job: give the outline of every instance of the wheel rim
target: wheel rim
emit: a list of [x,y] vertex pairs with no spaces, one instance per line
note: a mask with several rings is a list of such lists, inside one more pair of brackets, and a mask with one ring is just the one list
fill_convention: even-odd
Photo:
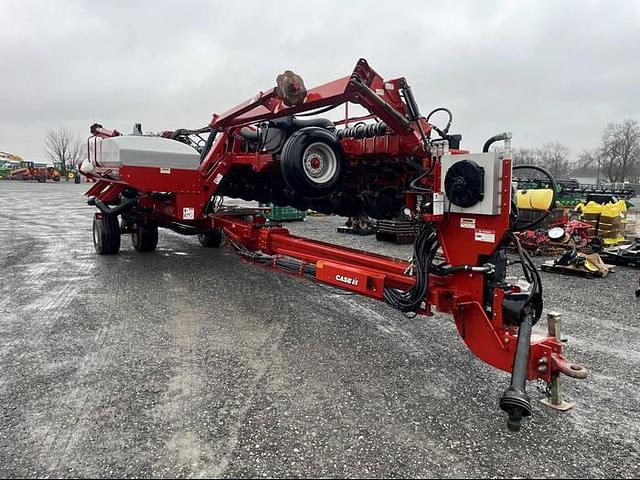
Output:
[[99,238],[98,225],[96,221],[94,219],[93,228],[93,240],[94,246],[99,248],[100,247]]
[[303,154],[303,167],[305,174],[310,181],[317,184],[323,184],[328,182],[335,177],[338,167],[337,157],[335,153],[326,143],[320,142],[315,142],[307,147]]

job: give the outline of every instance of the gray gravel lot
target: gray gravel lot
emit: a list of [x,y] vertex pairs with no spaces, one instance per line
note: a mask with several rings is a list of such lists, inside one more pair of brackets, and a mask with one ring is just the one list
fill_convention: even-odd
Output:
[[[565,381],[566,396],[578,402],[577,408],[563,415],[534,402],[534,416],[518,435],[508,432],[497,402],[509,377],[472,358],[446,315],[410,320],[380,302],[326,291],[313,283],[243,264],[229,251],[201,248],[194,238],[161,231],[159,249],[153,254],[136,254],[125,237],[120,255],[100,258],[93,251],[90,228],[92,211],[82,196],[86,185],[0,182],[0,477],[143,477],[432,477],[638,477],[640,473],[640,302],[633,295],[639,271],[622,267],[602,281],[543,274],[547,307],[563,314],[570,358],[588,366],[592,372],[588,381]],[[289,225],[294,233],[402,257],[408,255],[409,248],[375,242],[374,237],[351,237],[334,233],[342,219],[321,216]],[[535,400],[543,396],[531,383],[529,392]]]

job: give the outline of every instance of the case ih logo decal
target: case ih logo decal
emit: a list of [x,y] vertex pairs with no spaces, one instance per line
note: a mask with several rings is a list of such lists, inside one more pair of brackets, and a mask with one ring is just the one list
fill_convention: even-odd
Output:
[[356,286],[358,285],[359,281],[360,280],[340,275],[336,275],[335,279],[340,282],[351,285]]

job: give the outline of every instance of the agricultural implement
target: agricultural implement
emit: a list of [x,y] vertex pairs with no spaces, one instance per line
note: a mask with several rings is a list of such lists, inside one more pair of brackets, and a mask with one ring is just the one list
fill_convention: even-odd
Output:
[[[87,193],[89,204],[97,206],[93,224],[94,247],[99,254],[117,254],[122,234],[130,233],[134,249],[143,253],[156,249],[159,226],[187,235],[196,235],[204,247],[227,245],[249,262],[322,282],[382,301],[408,314],[432,315],[434,310],[453,315],[458,332],[469,349],[484,362],[511,374],[511,381],[499,404],[508,415],[508,428],[518,431],[522,419],[533,413],[525,381],[538,379],[557,387],[559,374],[585,379],[588,370],[565,359],[559,339],[551,331],[548,337],[532,338],[532,328],[543,312],[541,280],[528,254],[520,246],[514,231],[532,227],[520,224],[512,196],[512,165],[509,133],[489,138],[479,154],[460,149],[461,135],[450,134],[451,111],[440,107],[423,117],[406,78],[384,79],[361,58],[350,75],[307,90],[301,77],[288,70],[277,77],[276,86],[260,93],[224,113],[214,114],[209,124],[201,129],[181,129],[145,136],[139,123],[128,136],[94,123],[87,146],[89,157],[81,167],[82,173],[96,182]],[[416,234],[413,257],[409,262],[294,236],[279,225],[265,222],[255,209],[225,207],[221,199],[226,196],[352,217],[365,214],[374,219],[392,219],[401,214],[413,222]],[[525,281],[507,282],[507,246],[515,242]],[[344,117],[334,122],[320,116],[336,108],[344,108]],[[436,113],[448,115],[447,126],[439,127],[430,120]],[[360,105],[368,114],[350,117],[349,106]]]
[[35,180],[40,183],[44,183],[48,180],[52,180],[56,182],[60,181],[60,175],[57,169],[53,167],[48,167],[45,165],[41,165],[28,161],[20,161],[14,165],[9,174],[9,179],[14,180]]
[[19,164],[19,162],[23,160],[20,156],[16,155],[6,152],[0,151],[0,179],[4,180],[10,178],[11,172],[13,165]]

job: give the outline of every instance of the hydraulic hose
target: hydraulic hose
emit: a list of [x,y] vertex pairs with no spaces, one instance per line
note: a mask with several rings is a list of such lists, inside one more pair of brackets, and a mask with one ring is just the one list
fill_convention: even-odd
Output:
[[487,153],[489,150],[490,146],[494,143],[498,141],[505,140],[507,140],[511,138],[511,134],[507,132],[503,132],[503,133],[498,134],[491,137],[487,140],[483,146],[483,150],[482,148],[483,153]]
[[436,229],[433,223],[427,223],[422,225],[414,243],[413,263],[416,270],[416,281],[415,285],[406,291],[402,291],[388,287],[384,287],[384,299],[386,303],[403,312],[414,312],[420,308],[428,293],[428,287],[429,275],[433,260],[439,246]]
[[200,160],[201,164],[203,162],[210,150],[217,135],[217,130],[211,130],[204,147],[201,153]]
[[100,200],[97,198],[93,198],[88,200],[88,205],[95,205],[103,214],[108,215],[117,215],[130,208],[137,202],[137,198],[131,198],[126,200],[115,207],[111,208],[106,205]]
[[438,107],[433,110],[427,115],[426,120],[429,123],[431,116],[440,111],[447,113],[449,118],[447,124],[444,129],[440,129],[440,128],[432,124],[433,128],[440,134],[440,136],[444,138],[447,134],[452,123],[453,117],[451,112],[448,108],[442,107]]
[[406,81],[402,81],[402,88],[404,95],[405,101],[409,110],[411,116],[410,120],[415,121],[420,118],[420,113],[419,108],[414,96],[411,88]]

